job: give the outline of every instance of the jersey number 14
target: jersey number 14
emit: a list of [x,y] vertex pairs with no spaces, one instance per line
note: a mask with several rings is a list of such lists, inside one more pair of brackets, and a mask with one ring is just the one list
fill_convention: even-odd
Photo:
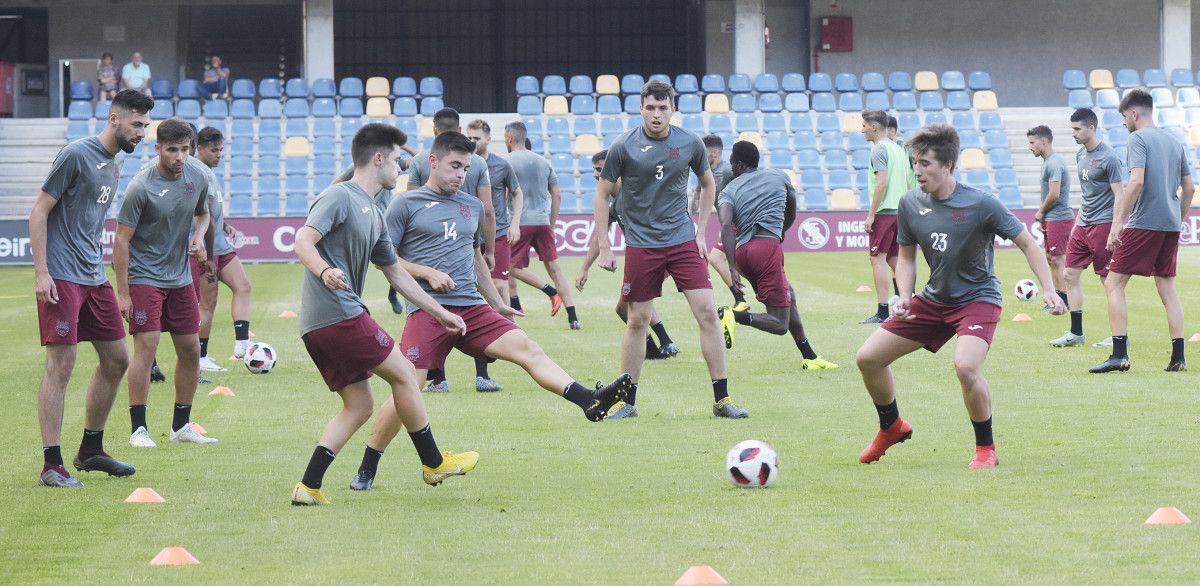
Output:
[[451,239],[456,240],[458,235],[456,228],[456,222],[443,222],[444,234],[444,240],[448,240]]

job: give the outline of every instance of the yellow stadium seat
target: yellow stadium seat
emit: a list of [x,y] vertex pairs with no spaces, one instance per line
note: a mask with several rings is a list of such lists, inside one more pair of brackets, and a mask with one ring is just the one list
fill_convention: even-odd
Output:
[[1089,77],[1089,84],[1092,89],[1109,89],[1115,87],[1112,71],[1105,69],[1095,69],[1090,72]]
[[851,112],[843,115],[842,120],[842,133],[847,134],[857,132],[862,132],[863,122],[862,114],[859,112]]
[[156,139],[157,135],[157,129],[161,121],[153,121],[147,126],[145,136],[148,139]]
[[841,188],[832,190],[830,201],[830,208],[834,210],[854,210],[859,208],[859,206],[854,191],[850,189]]
[[787,174],[794,189],[799,190],[800,186],[799,180],[797,174],[793,170],[789,169],[784,169],[784,172]]
[[390,84],[388,79],[383,77],[371,77],[366,81],[365,90],[366,97],[388,97],[390,90]]
[[682,116],[679,112],[675,112],[670,119],[669,124],[676,126],[681,126],[682,122]]
[[374,118],[387,118],[391,113],[391,107],[387,97],[372,97],[367,100],[365,113],[367,117]]
[[959,159],[959,164],[962,169],[982,169],[987,167],[986,158],[982,150],[974,148],[962,150]]
[[601,144],[597,136],[589,134],[585,134],[576,136],[573,148],[573,152],[576,156],[581,155],[592,155],[601,150]]
[[917,91],[937,91],[939,88],[939,82],[937,74],[932,71],[918,71],[914,78],[914,86]]
[[432,117],[426,117],[421,119],[419,130],[419,134],[422,139],[434,136],[434,126]]
[[596,80],[596,90],[599,95],[619,95],[620,91],[620,83],[618,78],[614,75],[607,74],[598,76]]
[[1200,146],[1200,126],[1193,126],[1189,128],[1189,144],[1193,147]]
[[309,155],[311,147],[307,138],[301,137],[289,137],[286,141],[284,147],[284,152],[286,157],[305,157]]
[[705,96],[704,109],[706,113],[715,114],[728,113],[730,110],[728,97],[725,94],[713,93]]
[[763,141],[761,133],[754,131],[744,131],[739,134],[736,141],[746,141],[753,144],[761,151],[763,148]]
[[410,178],[410,174],[406,173],[400,176],[398,180],[397,184],[393,191],[397,193],[408,191],[409,180]]
[[974,93],[973,98],[973,108],[977,111],[994,111],[998,109],[998,104],[996,94],[990,90],[982,90]]
[[567,100],[565,96],[554,95],[556,96],[546,96],[543,106],[545,115],[552,116],[564,116],[569,113],[569,109]]

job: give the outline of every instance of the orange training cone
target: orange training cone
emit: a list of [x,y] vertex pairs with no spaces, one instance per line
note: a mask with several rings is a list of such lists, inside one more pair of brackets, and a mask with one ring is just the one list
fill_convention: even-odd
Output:
[[1200,332],[1197,333],[1192,335],[1189,339],[1189,341],[1194,342],[1200,342]]
[[147,503],[164,503],[165,499],[151,488],[146,487],[142,487],[134,490],[124,501],[126,503],[149,504]]
[[279,317],[284,318],[294,318],[298,316],[298,314],[291,310],[283,310],[279,315]]
[[252,330],[248,330],[248,333],[249,337],[254,338],[256,338],[257,337],[253,331]]
[[1016,322],[1029,321],[1033,321],[1031,317],[1027,314],[1023,313],[1018,313],[1013,317],[1012,321]]
[[198,433],[207,435],[207,430],[202,426],[198,423],[193,421],[191,424],[191,428]]
[[208,396],[212,396],[219,395],[232,397],[235,396],[233,392],[229,387],[223,386],[218,386],[208,393]]
[[161,566],[197,565],[201,562],[191,554],[184,547],[167,547],[161,551],[150,561],[150,565]]
[[689,567],[680,578],[676,579],[675,586],[712,586],[729,584],[728,582],[710,566],[703,565]]
[[1156,510],[1144,523],[1151,525],[1179,525],[1192,523],[1190,519],[1178,509],[1174,507],[1163,507]]
[[860,285],[860,286],[856,288],[856,292],[870,292],[872,291],[871,287],[870,287],[866,285]]

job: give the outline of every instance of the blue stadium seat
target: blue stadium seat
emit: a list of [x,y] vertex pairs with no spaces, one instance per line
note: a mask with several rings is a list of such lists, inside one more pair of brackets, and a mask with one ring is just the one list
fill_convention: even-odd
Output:
[[263,98],[273,98],[277,99],[282,97],[282,84],[278,78],[265,78],[259,81],[258,90],[259,96]]
[[444,89],[442,80],[438,77],[430,77],[422,77],[419,83],[419,95],[424,98],[433,97],[442,97]]
[[342,98],[338,104],[339,114],[343,119],[350,118],[358,118],[363,116],[364,112],[362,100],[357,98]]
[[736,115],[735,122],[735,129],[737,133],[748,132],[759,132],[759,119],[754,113],[741,113]]
[[176,92],[177,97],[181,99],[197,99],[201,98],[200,86],[198,80],[189,79],[185,79],[180,81],[177,87]]
[[898,131],[902,134],[908,134],[915,131],[920,128],[921,124],[919,116],[914,112],[901,112],[898,117]]
[[806,92],[807,88],[804,76],[798,73],[786,73],[781,80],[781,87],[784,92],[792,93],[793,92]]
[[828,185],[829,189],[852,189],[852,183],[851,174],[848,170],[842,169],[835,169],[828,172]]
[[249,119],[253,118],[255,114],[253,101],[249,99],[235,99],[232,103],[231,115],[233,119]]
[[319,195],[332,184],[336,176],[336,173],[326,173],[324,174],[315,174],[312,183],[312,189],[314,194]]
[[253,194],[253,187],[250,175],[248,173],[240,175],[235,175],[231,177],[230,188],[230,193],[234,196],[248,196]]
[[332,118],[337,114],[336,105],[333,99],[329,98],[316,98],[312,104],[312,116],[316,118]]
[[563,135],[569,135],[570,133],[569,121],[564,117],[550,117],[547,122],[546,133],[548,136]]
[[[243,217],[252,215],[252,199],[250,194],[233,194],[230,199],[230,206],[229,217]],[[243,178],[249,183],[249,177]]]
[[982,141],[977,130],[972,129],[959,131],[960,149],[976,148],[977,149],[982,147]]
[[183,99],[176,104],[175,115],[190,122],[194,122],[199,119],[201,112],[201,107],[199,101],[194,99]]
[[788,93],[785,98],[784,109],[790,112],[809,112],[810,106],[808,93],[798,92],[796,93]]
[[890,108],[889,97],[886,91],[874,91],[866,94],[865,105],[866,109],[889,110]]
[[753,89],[753,85],[749,76],[741,73],[734,73],[729,76],[728,81],[728,90],[732,93],[750,93]]
[[989,90],[993,89],[993,86],[990,74],[987,71],[978,70],[972,71],[968,74],[967,83],[968,88],[973,91]]
[[228,140],[230,156],[234,158],[241,157],[249,157],[253,155],[254,140],[252,130],[251,133],[242,135],[234,135]]
[[732,95],[731,106],[731,110],[738,113],[747,113],[754,112],[756,108],[755,97],[749,93],[740,93]]
[[987,191],[991,190],[991,181],[987,169],[969,169],[966,172],[965,182],[969,185]]
[[[100,100],[95,103],[94,118],[96,118],[99,123],[107,120],[109,116],[111,105],[111,101],[107,100]],[[220,103],[225,104],[222,100]],[[224,115],[220,116],[224,118]]]
[[419,133],[419,128],[416,119],[409,117],[403,117],[396,119],[394,125],[405,133],[408,137],[416,137]]
[[817,149],[816,135],[809,129],[805,130],[792,130],[792,137],[793,145],[796,150],[807,149]]
[[393,79],[391,89],[392,95],[398,97],[413,97],[417,96],[418,92],[417,82],[413,77],[401,76]]
[[281,104],[278,99],[264,99],[259,100],[258,107],[258,118],[280,118],[283,112]]
[[231,177],[245,176],[248,177],[253,174],[253,159],[249,156],[241,156],[233,155],[230,160],[230,171]]
[[839,92],[858,92],[858,79],[854,74],[842,72],[836,75],[835,80],[835,89]]
[[796,150],[796,168],[804,170],[819,170],[821,167],[821,160],[820,155],[816,149],[805,149]]
[[1181,68],[1172,70],[1170,77],[1170,85],[1179,88],[1195,86],[1195,78],[1193,72],[1189,69],[1184,69]]
[[784,169],[793,169],[793,157],[791,151],[787,149],[770,149],[768,159],[768,164],[771,168]]
[[591,159],[591,155],[585,154],[581,154],[576,157],[576,164],[581,174],[585,173],[589,174],[592,169]]
[[778,78],[775,74],[767,73],[762,73],[757,75],[754,82],[754,91],[759,93],[774,92],[780,92],[780,83]]
[[1007,136],[1003,129],[995,128],[984,131],[984,135],[983,139],[985,148],[990,151],[996,149],[1004,149],[1008,148],[1008,141]]
[[596,114],[596,108],[595,99],[589,94],[584,95],[582,94],[573,96],[570,101],[570,112],[575,115],[580,116],[590,116]]
[[948,92],[946,98],[946,104],[949,109],[953,111],[965,111],[970,110],[972,106],[970,97],[966,91],[957,90]]
[[840,134],[841,130],[841,123],[840,119],[836,114],[830,113],[822,113],[817,115],[816,128],[817,132],[836,132]]
[[1010,168],[999,168],[995,170],[995,186],[1002,189],[1006,187],[1019,187],[1016,174],[1014,170]]
[[786,121],[781,113],[772,112],[765,114],[762,118],[762,128],[764,132],[777,131],[786,131]]
[[[327,156],[332,157],[337,154],[337,149],[336,142],[333,136],[322,136],[315,137],[313,142],[312,153],[319,161],[321,157]],[[328,170],[318,168],[314,166],[314,173],[324,172]]]
[[154,101],[154,105],[149,113],[151,120],[160,120],[172,117],[174,113],[172,101],[165,99]]
[[518,77],[515,83],[515,91],[518,96],[538,95],[540,86],[537,78],[531,75],[523,75]]
[[636,115],[640,113],[640,94],[632,94],[624,96],[624,110],[626,114]]
[[590,134],[598,134],[596,119],[590,116],[576,116],[574,119],[573,132],[575,136]]
[[307,98],[309,93],[308,85],[306,80],[302,78],[291,78],[286,81],[285,88],[285,93],[288,98]]
[[[854,169],[868,169],[870,162],[871,150],[860,148],[851,151],[851,164]],[[849,174],[847,173],[846,177],[849,182]],[[831,181],[831,188],[834,188]]]
[[1012,186],[1007,186],[999,189],[999,199],[1003,205],[1009,208],[1023,208],[1023,203],[1019,188]]
[[725,79],[723,76],[716,74],[707,74],[703,76],[701,84],[702,91],[706,93],[720,93],[725,91]]
[[311,93],[314,98],[332,98],[336,96],[336,85],[333,79],[327,78],[320,78],[313,81],[311,87]]
[[[1135,88],[1142,85],[1140,75],[1136,70],[1128,68],[1123,68],[1116,71],[1115,82],[1117,87],[1122,89]],[[1080,88],[1076,88],[1072,87],[1067,89],[1080,89],[1088,87],[1086,83]]]
[[76,100],[91,101],[94,97],[92,85],[90,81],[83,80],[70,83],[70,100]]
[[622,94],[640,94],[642,87],[645,83],[645,79],[639,74],[627,74],[622,77],[620,87]]
[[[705,133],[705,126],[703,117],[698,114],[689,114],[683,116],[681,122],[681,127],[702,137]],[[614,134],[612,133],[606,132],[603,134]]]
[[1068,105],[1072,108],[1089,108],[1093,107],[1092,95],[1090,91],[1085,89],[1078,89],[1074,90],[1070,90],[1068,96]]
[[1099,108],[1109,110],[1114,110],[1118,108],[1120,100],[1120,96],[1116,89],[1109,88],[1103,89],[1097,91],[1095,97],[1095,105]]
[[675,77],[674,83],[674,87],[677,92],[681,94],[695,93],[699,92],[699,83],[695,75],[691,74],[680,74]]
[[777,113],[783,111],[783,105],[779,94],[774,93],[759,94],[758,110],[765,113]]
[[520,95],[517,101],[517,113],[522,116],[536,116],[542,114],[542,106],[541,99],[535,95]]
[[235,79],[231,87],[231,96],[235,99],[251,99],[255,97],[256,93],[254,83],[252,80],[246,79]]
[[1182,87],[1177,90],[1176,99],[1177,106],[1190,109],[1195,108],[1200,108],[1200,91],[1195,87]]
[[[600,129],[602,134],[618,134],[623,132],[626,130],[624,122],[621,117],[611,115],[602,117],[600,121]],[[703,117],[697,117],[701,119],[701,124],[703,124]],[[688,117],[686,115],[683,120],[686,122]]]
[[649,81],[659,81],[667,84],[671,83],[671,79],[668,75],[660,73],[656,73],[651,75],[646,79]]
[[[307,165],[307,161],[302,158],[297,157],[296,159],[305,163],[305,168],[302,172],[297,164],[295,172],[289,169],[285,181],[285,192],[289,194],[294,194],[298,193],[306,196],[308,192]],[[290,168],[292,159],[288,159]]]
[[600,95],[597,101],[597,111],[602,115],[614,115],[623,113],[622,105],[620,99],[614,95]]
[[[276,217],[280,215],[280,195],[276,192],[265,194],[260,193],[257,199],[256,212],[255,216],[262,217]],[[261,178],[260,180],[260,189],[261,187]]]
[[288,118],[306,118],[309,114],[309,106],[306,98],[301,98],[296,97],[292,98],[287,98],[284,110],[284,115]]
[[709,117],[709,132],[714,133],[732,133],[732,121],[728,115],[713,115]]
[[917,108],[917,103],[915,95],[909,91],[900,91],[892,93],[892,104],[894,109],[900,112],[914,112]]
[[[290,192],[286,195],[285,202],[284,211],[283,215],[288,216],[301,216],[306,215],[308,210],[307,193],[296,193]],[[303,180],[307,183],[307,179]]]
[[278,159],[282,151],[281,147],[280,136],[276,135],[265,135],[260,134],[257,144],[257,152],[259,159],[258,163],[260,174],[263,172],[264,168],[272,164],[263,160],[265,158]]
[[1082,70],[1076,69],[1069,69],[1064,71],[1062,79],[1063,88],[1069,90],[1084,89],[1089,88],[1086,74]]
[[228,109],[228,103],[223,100],[211,100],[204,103],[202,111],[204,117],[209,125],[218,124],[223,124],[223,119],[227,118],[229,114]]
[[544,133],[542,124],[540,118],[526,118],[521,121],[526,125],[528,135],[541,137]]
[[771,131],[766,131],[764,139],[764,146],[768,149],[790,149],[788,134],[782,130],[773,130]]
[[888,88],[894,92],[911,92],[913,89],[913,81],[911,75],[905,71],[893,71],[888,74]]
[[942,73],[940,77],[940,85],[943,90],[952,91],[960,91],[966,89],[966,81],[962,71],[948,70]]
[[560,152],[558,153],[552,153],[549,158],[553,169],[556,173],[572,173],[575,171],[574,164],[575,164],[574,159],[570,154]]
[[1003,125],[998,112],[981,112],[979,116],[979,121],[978,126],[980,131],[999,130],[1003,130]]
[[1168,88],[1162,87],[1155,87],[1150,90],[1154,106],[1162,114],[1162,108],[1166,108],[1174,105],[1174,96]]
[[288,137],[302,137],[307,138],[309,135],[309,129],[307,116],[300,118],[290,118],[286,120],[285,135]]
[[1123,124],[1123,116],[1118,112],[1114,110],[1106,110],[1102,112],[1101,119],[1101,128],[1112,128],[1121,127]]
[[862,75],[861,80],[861,89],[865,92],[882,92],[888,90],[884,76],[880,73],[876,72],[867,72]]
[[823,151],[827,151],[833,149],[842,149],[845,145],[844,138],[839,129],[828,129],[819,131],[819,143]]
[[548,75],[543,77],[542,82],[542,93],[547,96],[552,95],[565,95],[567,92],[567,87],[566,80],[560,75]]
[[[93,112],[91,102],[80,100],[72,100],[68,107],[68,120],[91,120]],[[157,103],[154,105],[157,107]]]
[[83,120],[70,120],[68,124],[66,133],[68,142],[72,142],[76,140],[90,136],[92,133],[92,129],[88,122]]
[[833,92],[833,82],[830,76],[825,73],[812,73],[808,80],[808,90],[813,93],[822,92]]
[[[1175,108],[1160,108],[1156,111],[1158,118],[1158,125],[1164,127],[1183,127],[1185,120],[1185,115],[1182,110]],[[1156,88],[1155,91],[1159,90],[1164,88]]]
[[836,102],[832,93],[814,93],[812,96],[812,109],[817,112],[832,112],[836,111]]
[[928,92],[921,92],[919,96],[919,105],[921,110],[926,111],[939,111],[944,109],[945,107],[941,93],[936,91],[930,91]]
[[926,125],[939,124],[947,124],[947,119],[944,113],[940,111],[933,111],[935,112],[930,112],[925,115],[923,123]]
[[[423,116],[433,116],[438,111],[445,107],[443,99],[440,97],[422,97],[420,104],[420,114]],[[427,79],[437,79],[435,78],[424,78]]]
[[363,82],[361,78],[355,77],[345,77],[340,80],[338,95],[344,98],[362,98],[364,94]]
[[1148,88],[1164,88],[1167,84],[1167,80],[1165,75],[1161,69],[1153,68],[1145,69],[1142,75],[1142,84]]
[[988,156],[989,166],[995,169],[1010,169],[1014,166],[1011,152],[1008,148],[997,148],[989,151]]
[[830,170],[835,169],[845,169],[849,167],[849,159],[846,151],[842,149],[829,149],[824,152],[824,164],[825,168]]
[[151,95],[156,100],[168,100],[173,98],[174,93],[172,85],[170,81],[161,79],[156,79],[151,81]]
[[585,94],[589,95],[593,93],[594,89],[593,83],[591,77],[584,75],[575,75],[570,78],[568,89],[570,94],[575,95]]
[[872,148],[872,144],[866,140],[865,136],[862,132],[856,131],[854,132],[846,133],[847,143],[848,147],[852,150],[862,148]]
[[698,113],[703,111],[702,100],[698,94],[680,94],[678,100],[678,112],[685,114],[691,114]]
[[838,99],[838,110],[844,112],[861,112],[863,108],[862,94],[856,92],[839,94]]

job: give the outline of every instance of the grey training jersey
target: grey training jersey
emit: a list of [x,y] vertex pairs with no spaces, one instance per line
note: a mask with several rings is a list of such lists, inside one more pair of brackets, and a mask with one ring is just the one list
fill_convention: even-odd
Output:
[[1001,305],[1002,299],[999,281],[993,269],[993,247],[995,235],[1010,240],[1021,233],[1025,226],[997,198],[960,182],[949,198],[940,201],[916,188],[902,197],[898,211],[898,244],[919,246],[930,269],[929,280],[919,296],[934,303],[957,306],[979,301]]
[[1180,202],[1178,193],[1182,176],[1190,176],[1190,167],[1183,146],[1162,129],[1150,126],[1132,133],[1128,140],[1128,169],[1144,168],[1144,187],[1126,223],[1126,227],[1156,231],[1179,232],[1181,228]]
[[1101,143],[1090,153],[1082,146],[1076,155],[1077,165],[1082,196],[1079,214],[1075,224],[1082,226],[1111,223],[1113,215],[1114,197],[1111,184],[1124,181],[1121,163],[1114,149],[1105,143]]
[[1071,220],[1075,218],[1071,208],[1069,200],[1070,190],[1070,177],[1065,162],[1059,154],[1055,153],[1044,159],[1041,172],[1041,201],[1044,202],[1048,196],[1051,182],[1060,181],[1059,195],[1055,204],[1045,215],[1044,220],[1049,221]]
[[709,169],[706,151],[701,138],[672,124],[666,139],[652,139],[646,135],[642,126],[629,130],[616,139],[609,151],[601,176],[611,182],[622,181],[621,205],[627,245],[640,248],[662,248],[677,245],[696,238],[695,226],[689,213],[687,190],[689,172],[701,176]]
[[129,244],[128,284],[147,285],[163,288],[176,288],[188,286],[193,282],[187,250],[194,228],[193,218],[208,212],[211,188],[209,182],[212,172],[205,173],[195,166],[185,164],[179,176],[173,180],[163,177],[157,166],[149,166],[139,171],[127,188],[117,220],[122,225],[132,227],[134,232]]
[[330,290],[317,275],[308,270],[303,271],[301,290],[300,333],[303,335],[314,330],[356,317],[367,310],[361,297],[369,264],[387,266],[395,263],[397,259],[383,222],[383,216],[371,197],[353,182],[342,182],[329,187],[312,203],[304,226],[317,230],[323,236],[316,244],[316,251],[326,263],[344,272],[348,289]]
[[[417,280],[423,289],[440,304],[446,306],[471,306],[486,303],[478,291],[475,269],[475,249],[483,244],[484,209],[478,198],[460,191],[450,195],[439,194],[426,186],[395,199],[386,213],[386,225],[400,257],[409,262],[430,267],[447,274],[456,284],[455,288],[445,293],[434,291],[427,281]],[[416,307],[410,301],[409,312],[416,311]]]
[[[478,197],[478,187],[491,187],[488,171],[488,164],[483,158],[476,154],[472,153],[468,169],[460,190],[467,193]],[[422,151],[413,157],[410,169],[410,175],[409,188],[418,189],[426,184],[430,175],[429,153]]]
[[[210,188],[209,193],[209,208],[211,225],[214,232],[213,256],[225,255],[233,252],[234,248],[225,236],[224,229],[223,195],[222,184],[210,167],[194,156],[188,156],[185,164],[199,172],[207,175]],[[157,165],[160,157],[154,157],[141,168],[143,169]]]
[[795,192],[788,176],[780,169],[760,169],[746,172],[731,181],[718,197],[718,205],[729,204],[733,209],[733,222],[737,229],[737,238],[736,245],[740,247],[765,232],[778,239],[782,239],[783,225],[787,199],[795,197]]
[[[381,188],[374,196],[374,205],[379,209],[381,213],[385,212],[387,208],[394,196],[393,191],[388,189]],[[352,165],[338,175],[334,182],[347,182],[352,180],[355,167]]]
[[711,168],[714,176],[715,188],[717,194],[721,193],[734,179],[734,174],[731,166],[728,161],[722,160],[715,168]]
[[108,152],[96,137],[88,137],[71,142],[59,152],[42,187],[58,203],[49,211],[46,238],[47,270],[52,278],[90,286],[98,285],[106,281],[104,270],[102,241],[105,217],[115,198],[121,162]]
[[527,150],[521,150],[510,153],[508,160],[523,192],[523,205],[522,214],[519,220],[521,226],[544,226],[550,224],[551,201],[550,186],[557,185],[557,177],[548,161],[542,156]]
[[490,152],[486,159],[490,184],[492,188],[492,202],[495,210],[496,226],[496,238],[506,235],[511,222],[509,206],[509,199],[521,186],[509,162],[504,158]]

